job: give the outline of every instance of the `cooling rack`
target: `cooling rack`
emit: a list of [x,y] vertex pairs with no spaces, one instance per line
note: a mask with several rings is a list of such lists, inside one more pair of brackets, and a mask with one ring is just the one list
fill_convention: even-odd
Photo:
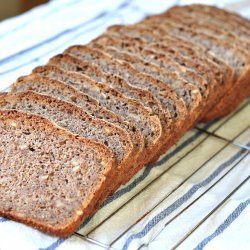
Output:
[[[209,124],[200,124],[185,135],[178,144],[165,155],[154,165],[145,168],[129,183],[121,188],[114,196],[107,200],[103,207],[78,231],[73,234],[83,241],[105,249],[128,249],[135,239],[142,239],[153,230],[150,237],[137,243],[132,249],[141,249],[149,246],[163,234],[168,231],[168,227],[172,230],[174,224],[190,210],[200,209],[205,211],[195,222],[185,225],[181,236],[169,242],[168,249],[176,249],[187,241],[207,222],[243,187],[250,191],[249,171],[245,171],[250,162],[249,154],[250,148],[250,111],[249,100],[246,100],[237,111],[225,118]],[[223,195],[206,209],[207,201],[204,197],[210,195],[220,186],[224,186]],[[145,204],[152,194],[157,195],[157,187],[161,189],[159,197],[152,199],[149,206]],[[168,178],[172,179],[168,188]],[[228,181],[233,185],[225,186]],[[128,218],[129,210],[133,215]],[[115,225],[120,228],[118,234]],[[161,222],[161,226],[156,225]]]
[[[88,249],[89,244],[95,248],[120,250],[121,249],[141,249],[150,247],[159,238],[167,232],[176,230],[174,226],[190,210],[196,211],[205,210],[200,217],[196,219],[194,223],[184,225],[183,231],[175,238],[173,234],[170,242],[166,242],[168,249],[175,249],[184,245],[201,229],[203,225],[213,219],[213,217],[240,189],[245,188],[250,191],[250,172],[249,168],[250,162],[250,101],[248,98],[233,114],[208,124],[199,124],[185,135],[170,151],[159,159],[155,164],[147,166],[138,173],[127,185],[123,186],[112,196],[107,199],[96,214],[84,222],[80,229],[73,234],[71,239],[77,238]],[[204,197],[212,194],[220,185],[223,189],[223,195],[210,206],[207,207],[207,201]],[[66,239],[59,239],[47,249],[54,250]],[[203,235],[206,235],[207,231],[203,229]],[[227,186],[228,181],[231,185]],[[5,91],[9,91],[8,87]]]
[[[127,185],[123,186],[112,196],[108,198],[94,216],[85,221],[81,228],[68,239],[59,239],[44,249],[54,250],[65,241],[78,240],[82,247],[98,249],[141,249],[151,247],[159,239],[166,236],[166,249],[173,249],[180,248],[186,244],[190,245],[189,241],[193,238],[197,240],[208,233],[204,225],[210,222],[217,213],[236,195],[243,189],[250,191],[250,153],[250,103],[248,98],[232,115],[208,124],[200,124],[187,133],[168,153],[161,157],[159,161],[142,169]],[[186,220],[181,232],[174,236],[179,224]],[[192,222],[185,217],[193,216],[199,214]],[[211,205],[208,196],[217,198],[211,200]],[[218,189],[223,190],[219,195]]]

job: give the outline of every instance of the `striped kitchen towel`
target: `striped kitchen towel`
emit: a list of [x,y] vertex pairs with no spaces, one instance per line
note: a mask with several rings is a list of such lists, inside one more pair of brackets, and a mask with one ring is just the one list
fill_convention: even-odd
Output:
[[[107,199],[97,213],[82,224],[78,231],[68,238],[60,238],[49,236],[27,226],[4,218],[0,218],[0,250],[29,250],[42,249],[46,250],[123,249],[250,249],[250,241],[248,236],[250,229],[250,156],[249,152],[250,144],[250,102],[246,100],[235,113],[223,119],[206,125],[202,124],[193,129],[182,138],[179,143],[175,146],[155,164],[147,166],[143,169],[126,185],[121,187],[117,192]],[[20,75],[28,74],[35,66],[43,64],[52,56],[61,52],[70,45],[86,43],[100,34],[110,25],[117,24],[134,23],[149,15],[159,13],[176,4],[189,4],[195,2],[212,4],[239,12],[243,15],[250,17],[250,4],[248,0],[200,1],[187,0],[177,1],[156,0],[152,1],[136,0],[55,0],[31,10],[25,14],[0,22],[0,91],[7,90],[12,82]]]

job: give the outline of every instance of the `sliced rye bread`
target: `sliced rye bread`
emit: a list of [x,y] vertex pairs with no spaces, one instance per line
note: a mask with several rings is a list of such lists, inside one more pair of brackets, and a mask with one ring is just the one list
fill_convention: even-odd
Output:
[[[196,86],[192,85],[186,81],[182,78],[178,76],[178,74],[174,72],[170,72],[154,64],[145,61],[137,57],[132,57],[131,55],[129,62],[135,69],[139,71],[147,74],[154,78],[163,82],[171,88],[177,93],[178,97],[182,99],[185,103],[188,108],[189,112],[193,112],[192,114],[193,122],[190,118],[190,124],[185,124],[185,128],[192,127],[199,115],[199,111],[202,98],[199,90]],[[93,41],[92,46],[99,49],[103,49],[105,46],[109,46],[113,43],[113,39],[106,36],[102,36],[97,39]],[[87,53],[86,48],[82,46],[82,50],[85,52],[83,56]],[[97,54],[102,52],[96,50],[91,50],[90,53],[96,51]],[[111,62],[110,60],[108,64],[110,66]]]
[[113,189],[113,185],[117,186],[116,180],[120,185],[123,180],[123,176],[132,166],[133,145],[128,134],[120,128],[112,124],[99,119],[94,118],[77,106],[50,96],[43,95],[29,91],[27,92],[12,94],[13,93],[7,94],[0,100],[0,109],[13,109],[42,116],[48,119],[67,130],[76,135],[94,140],[108,147],[115,155],[117,162],[117,168],[113,170],[115,174],[114,178],[110,179],[110,183],[104,191],[104,196],[107,196]]
[[[236,46],[230,43],[217,39],[214,37],[207,35],[203,33],[197,32],[181,24],[174,22],[169,21],[165,22],[164,21],[159,24],[151,19],[147,21],[148,25],[153,28],[162,27],[168,33],[174,36],[191,41],[200,45],[210,51],[215,55],[221,58],[231,66],[234,68],[236,75],[237,80],[233,86],[224,96],[219,102],[215,109],[211,110],[210,117],[207,119],[213,119],[218,118],[224,116],[228,114],[232,111],[249,95],[250,91],[250,86],[249,82],[250,76],[250,59],[246,53],[242,50]],[[242,91],[243,88],[246,91]]]
[[[105,54],[101,52],[96,51],[95,55],[90,53],[94,50],[80,46],[72,46],[65,51],[65,53],[72,54],[74,55],[76,52],[78,57],[83,63],[87,64],[91,63],[93,65],[83,72],[84,74],[97,81],[101,82],[106,83],[110,86],[119,91],[123,94],[128,97],[133,98],[139,101],[146,107],[150,108],[151,112],[159,117],[162,127],[162,136],[161,141],[163,142],[167,141],[169,143],[171,140],[172,126],[173,126],[170,112],[162,107],[159,100],[158,101],[147,89],[146,91],[154,98],[148,98],[148,96],[144,96],[144,100],[138,96],[132,95],[134,96],[128,95],[128,89],[126,86],[122,86],[122,84],[126,83],[126,85],[133,86],[128,83],[134,84],[130,81],[132,80],[123,74],[127,71],[121,71],[124,73],[120,75],[119,72],[121,69],[117,70],[115,69],[121,65],[119,64],[115,64],[112,59]],[[85,58],[82,57],[80,52],[78,55],[79,50],[85,48],[87,53],[84,53]],[[96,62],[96,58],[102,58],[101,62]],[[158,107],[151,102],[155,100],[158,105]],[[109,69],[112,64],[113,66],[112,70]],[[156,157],[159,157],[160,153],[158,153]],[[158,160],[154,156],[154,161]],[[105,66],[108,62],[109,67]],[[158,149],[162,153],[162,149]],[[94,55],[96,57],[94,60]],[[122,78],[118,76],[124,77]]]
[[195,23],[200,24],[207,25],[207,27],[211,27],[211,31],[216,30],[218,29],[219,33],[217,34],[219,35],[221,31],[222,31],[237,37],[242,40],[243,43],[248,42],[248,41],[250,37],[250,31],[246,29],[247,28],[242,25],[240,25],[231,18],[228,16],[226,19],[219,15],[218,16],[213,14],[212,13],[208,14],[201,9],[199,10],[192,9],[192,6],[175,6],[170,9],[162,14],[155,17],[156,18],[164,18],[168,17],[177,18],[183,17],[184,20],[187,20],[186,24],[192,24],[194,20],[198,21]]
[[[147,74],[141,73],[136,70],[130,65],[124,62],[120,62],[116,60],[115,62],[117,66],[108,68],[113,75],[120,75],[122,78],[127,80],[130,84],[139,88],[144,89],[150,92],[161,104],[163,109],[167,117],[169,112],[174,118],[178,117],[178,121],[184,119],[186,111],[185,105],[183,101],[178,99],[176,93],[164,83],[151,77]],[[83,68],[85,73],[88,69],[89,66],[92,69],[88,62],[87,64],[80,60],[72,56],[65,54],[64,58],[67,58],[70,63],[75,65],[76,68],[78,64]],[[104,67],[106,64],[104,61]]]
[[23,223],[29,225],[49,234],[66,237],[72,234],[88,216],[92,214],[93,206],[105,187],[107,178],[112,175],[115,164],[114,155],[108,148],[101,144],[89,139],[77,136],[63,129],[46,119],[39,116],[33,115],[12,110],[0,110],[0,157],[1,167],[0,176],[1,182],[0,205],[0,215]]
[[[167,71],[170,75],[170,72],[176,74],[186,81],[197,87],[200,91],[203,97],[203,101],[204,107],[208,108],[208,109],[212,106],[216,99],[215,99],[214,95],[210,99],[209,94],[211,97],[210,92],[216,84],[211,75],[210,77],[211,81],[209,82],[205,77],[198,74],[194,70],[189,68],[183,63],[184,59],[180,57],[181,64],[173,59],[172,55],[168,56],[164,53],[159,54],[156,50],[152,51],[151,49],[145,49],[146,44],[143,40],[135,39],[124,36],[114,39],[111,35],[105,37],[105,43],[108,39],[107,45],[113,45],[111,46],[102,46],[101,42],[98,44],[102,50],[103,50],[114,58],[124,61],[129,61],[138,71],[143,67],[149,68],[148,67],[154,68],[156,64],[159,67],[164,69],[164,73]],[[209,69],[206,69],[204,74],[209,75]],[[208,96],[210,104],[207,102]],[[148,70],[144,72],[149,73]],[[179,56],[183,57],[182,55]]]
[[[104,70],[113,74],[117,74],[128,81],[129,83],[138,85],[143,86],[151,84],[151,88],[153,87],[153,91],[150,93],[154,94],[156,86],[155,87],[155,80],[150,78],[147,80],[145,75],[138,75],[138,71],[137,71],[132,67],[124,62],[122,63],[116,60],[112,60],[108,55],[98,50],[85,47],[86,46],[73,46],[66,51],[71,54],[72,54],[80,59],[85,60],[85,64],[89,66],[89,63],[96,64]],[[179,105],[174,99],[174,103],[170,95],[170,91],[168,91],[166,97],[164,101],[168,105],[167,109],[170,105],[170,111],[174,111],[174,113],[177,111],[178,119],[175,118],[175,114],[172,115],[175,123],[171,128],[171,134],[169,134],[169,129],[163,130],[163,142],[162,146],[159,150],[159,153],[155,156],[153,160],[156,161],[162,153],[166,152],[186,130],[186,126],[183,126],[183,120],[186,114],[186,113],[181,112],[173,107],[172,104],[175,104],[178,109]],[[161,92],[164,91],[163,85],[166,85],[163,83],[161,83]],[[151,81],[154,85],[152,87]],[[100,57],[103,60],[99,60]],[[178,123],[176,122],[177,119],[178,121]],[[168,119],[166,123],[169,121]]]
[[127,98],[124,95],[105,84],[97,82],[84,75],[85,68],[91,66],[88,64],[84,64],[79,60],[69,55],[59,55],[52,58],[49,62],[49,64],[55,65],[69,71],[75,71],[82,74],[69,73],[65,76],[62,76],[60,80],[74,86],[79,90],[93,97],[99,101],[101,105],[114,112],[124,117],[126,120],[134,122],[141,131],[144,136],[145,144],[145,149],[141,157],[139,162],[138,160],[138,165],[140,168],[146,164],[149,163],[161,146],[162,130],[161,124],[159,119],[157,116],[153,115],[139,102],[133,99]]
[[[115,25],[108,29],[108,33],[113,35],[130,37],[130,39],[137,40],[145,40],[144,49],[148,48],[160,52],[166,53],[170,55],[172,54],[174,60],[181,64],[186,64],[195,70],[200,73],[205,77],[204,71],[209,67],[214,71],[209,73],[211,74],[206,74],[207,79],[209,82],[210,78],[208,77],[214,77],[217,81],[222,82],[227,82],[228,80],[225,75],[232,75],[230,67],[224,62],[215,57],[209,53],[208,53],[200,46],[172,36],[168,36],[162,29],[154,30],[154,32],[146,26],[140,25],[140,27],[136,26],[127,26]],[[191,59],[195,59],[193,63],[195,65],[190,65]],[[178,58],[173,55],[178,54]],[[190,60],[187,62],[188,58]],[[204,53],[201,55],[200,53]]]
[[43,94],[55,97],[65,101],[69,102],[78,106],[82,108],[92,116],[96,118],[101,119],[120,127],[128,133],[135,149],[135,153],[133,156],[134,160],[143,150],[144,146],[144,141],[143,136],[134,123],[125,121],[122,117],[101,106],[99,102],[95,99],[79,91],[75,88],[71,86],[55,79],[61,75],[68,74],[63,70],[51,65],[36,67],[33,71],[34,74],[24,77],[19,77],[17,81],[12,86],[11,92],[14,93],[28,91],[32,91]]
[[[139,72],[128,64],[124,63],[119,63],[121,62],[115,60],[113,61],[108,55],[101,52],[95,50],[97,56],[102,56],[102,60],[104,57],[106,61],[100,60],[99,64],[97,60],[92,60],[91,63],[93,66],[93,68],[90,67],[90,70],[85,70],[85,72],[88,76],[93,75],[92,70],[98,68],[100,73],[100,71],[104,72],[108,72],[108,76],[112,76],[115,78],[119,77],[128,82],[130,85],[140,89],[145,90],[151,94],[160,104],[166,120],[169,120],[169,116],[173,113],[176,108],[168,107],[160,102],[162,98],[156,98],[153,93],[151,93],[155,83],[153,78],[151,78],[144,74]],[[90,54],[86,54],[84,59],[82,54],[78,51],[85,50],[91,53],[92,49],[81,46],[76,45],[69,48],[64,52],[79,58],[83,62],[81,63],[89,64],[88,60],[90,60]],[[166,91],[170,97],[166,96],[164,97],[166,104],[169,98],[169,103],[177,101],[173,94],[169,93],[172,89],[166,88]],[[152,79],[153,83],[149,82],[149,85],[144,85],[145,81],[141,79],[145,77],[147,82]],[[161,113],[157,112],[156,114],[160,117],[162,117]],[[110,81],[107,77],[105,82],[109,82]],[[153,111],[155,110],[148,105],[145,107],[150,107]],[[98,77],[95,71],[95,75],[92,77]],[[131,79],[131,75],[135,76]],[[109,67],[106,66],[109,62]],[[124,91],[119,91],[125,94]],[[151,85],[153,85],[151,89],[150,87]],[[141,102],[145,105],[143,101]],[[114,87],[114,84],[111,86]],[[91,55],[94,56],[94,54]],[[177,110],[178,112],[178,107]]]
[[[74,100],[74,103],[81,107],[94,117],[105,120],[123,128],[128,132],[133,143],[135,151],[133,156],[131,156],[133,161],[132,163],[133,167],[128,166],[127,173],[134,172],[134,168],[142,168],[145,163],[144,155],[145,145],[144,137],[140,129],[137,127],[135,122],[129,121],[129,123],[125,116],[123,117],[101,106],[99,102],[95,99],[81,92],[71,86],[76,86],[73,82],[89,81],[93,83],[90,78],[85,78],[80,74],[67,72],[55,66],[49,65],[44,66],[36,68],[33,73],[37,74],[32,78],[39,76],[40,74],[43,78],[39,85],[35,84],[33,80],[25,79],[26,81],[21,80],[21,81],[15,84],[13,90],[16,91],[22,91],[26,88],[31,89],[37,91],[45,92],[47,94],[51,95],[51,89],[54,96],[56,92],[56,97],[62,99],[67,99],[67,101]],[[127,174],[127,179],[124,174],[123,185],[134,176]],[[78,86],[78,90],[81,90],[81,86]],[[67,91],[65,91],[65,84],[67,88]],[[87,96],[87,103],[86,100],[86,96]],[[43,84],[41,87],[41,82]]]
[[[160,101],[156,98],[147,90],[133,86],[126,80],[112,73],[106,72],[104,70],[101,66],[92,62],[92,65],[86,70],[84,72],[85,75],[98,82],[106,83],[108,85],[120,92],[127,97],[134,99],[141,102],[145,107],[149,108],[152,113],[158,116],[161,122],[164,130],[169,133],[170,126],[169,125],[169,121],[171,118],[170,112],[167,110],[163,110]],[[71,50],[77,49],[78,46],[73,46],[69,48],[63,53],[70,53]],[[87,60],[83,62],[88,63]]]
[[85,75],[86,75],[94,80],[98,82],[105,83],[111,87],[122,93],[125,96],[136,100],[141,102],[146,108],[150,109],[151,112],[156,115],[161,119],[165,118],[169,119],[170,113],[164,112],[159,101],[148,91],[131,85],[124,79],[116,75],[104,72],[98,65],[92,65],[94,70],[94,73],[90,71],[85,71]]
[[[215,79],[221,84],[216,86],[217,97],[219,101],[224,94],[231,88],[234,81],[234,71],[231,66],[230,66],[223,61],[216,57],[204,48],[203,47],[185,40],[172,36],[167,35],[161,28],[151,30],[148,26],[141,24],[138,26],[124,26],[116,25],[107,30],[113,34],[121,35],[119,33],[124,33],[132,37],[138,38],[142,38],[149,44],[148,46],[153,49],[172,50],[176,51],[184,56],[189,58],[193,58],[193,61],[200,65],[208,64],[212,68],[212,72],[215,73]],[[212,112],[205,112],[203,117],[201,117],[201,122],[210,121],[217,117],[221,116],[224,109],[227,110],[226,103],[223,109],[220,104],[216,108],[216,104],[212,109],[211,108]]]
[[181,65],[177,63],[170,57],[163,58],[155,51],[149,50],[151,49],[145,50],[143,46],[147,46],[143,40],[135,39],[124,36],[117,38],[113,38],[111,34],[110,36],[107,35],[103,37],[108,46],[102,44],[102,42],[97,42],[97,47],[103,51],[104,51],[114,58],[124,61],[129,61],[136,69],[140,65],[145,65],[147,61],[149,63],[148,67],[155,67],[155,64],[169,72],[177,73],[180,77],[189,82],[194,84],[195,86],[199,86],[200,91],[204,97],[208,96],[208,86],[207,82],[193,71],[189,69],[187,69]]
[[[216,56],[222,58],[223,60],[234,68],[238,77],[240,76],[247,66],[249,62],[249,58],[248,53],[234,44],[217,38],[213,35],[209,35],[203,32],[198,30],[194,30],[186,26],[185,22],[178,22],[170,18],[162,16],[164,17],[148,19],[143,22],[143,27],[145,24],[153,28],[158,28],[165,31],[169,35],[177,37],[190,42],[190,41],[204,47]],[[162,21],[159,25],[159,19]]]
[[[181,54],[178,49],[174,49],[167,44],[165,39],[163,43],[149,43],[143,39],[139,37],[131,37],[124,33],[120,33],[118,39],[119,37],[119,45],[117,40],[116,45],[114,47],[118,46],[119,50],[124,50],[125,52],[139,54],[145,60],[159,65],[164,67],[164,65],[168,66],[170,70],[176,70],[180,69],[182,78],[188,77],[188,75],[184,75],[185,71],[184,67],[185,68],[195,72],[199,75],[205,78],[209,85],[215,85],[217,80],[218,76],[211,72],[211,67],[215,68],[215,65],[211,63],[207,60],[202,62],[202,61],[195,58],[197,62],[195,62],[194,58],[190,58]],[[170,61],[174,65],[166,65],[165,60]],[[112,29],[108,35],[113,36]],[[179,68],[175,67],[176,62],[179,66]],[[223,76],[220,72],[220,80]],[[191,81],[193,75],[191,73]],[[110,49],[109,47],[104,50]],[[122,40],[126,42],[122,42]]]
[[[236,35],[235,35],[230,32],[226,32],[221,28],[219,28],[210,24],[199,23],[199,18],[192,18],[188,15],[184,16],[183,14],[181,19],[178,13],[172,16],[170,11],[163,17],[170,20],[183,26],[190,28],[194,30],[200,34],[204,34],[214,38],[218,41],[223,41],[226,43],[230,44],[232,48],[236,50],[249,59],[248,62],[248,67],[245,67],[246,69],[247,78],[250,74],[248,71],[250,70],[250,44],[249,40],[241,39]],[[242,81],[240,81],[241,85],[236,84],[236,86],[231,89],[227,95],[230,96],[228,101],[222,103],[223,106],[227,108],[227,113],[229,113],[235,109],[242,100],[246,97],[250,95],[250,80],[247,80],[245,76]],[[245,93],[242,93],[242,98],[239,94],[239,91],[245,87],[246,84]],[[183,18],[189,21],[183,21],[182,17]],[[234,57],[237,57],[237,54],[235,52]],[[234,100],[238,99],[238,101]],[[213,118],[213,113],[212,116]]]
[[[52,79],[57,77],[56,73],[64,75],[66,74],[58,68],[54,66],[42,66],[44,67],[39,67],[34,70],[37,74],[32,74],[28,76],[24,77],[20,77],[12,87],[12,93],[15,93],[27,91],[32,91],[43,94],[55,97],[60,99],[77,105],[94,117],[105,121],[113,124],[121,128],[126,131],[133,145],[134,150],[130,155],[131,160],[131,164],[126,166],[127,171],[130,170],[131,166],[135,166],[144,149],[144,141],[143,136],[134,124],[129,123],[116,114],[104,108],[100,105],[98,101],[89,96],[84,94],[73,87],[62,82]],[[38,76],[39,73],[45,76]],[[53,78],[51,79],[47,77],[49,77]]]

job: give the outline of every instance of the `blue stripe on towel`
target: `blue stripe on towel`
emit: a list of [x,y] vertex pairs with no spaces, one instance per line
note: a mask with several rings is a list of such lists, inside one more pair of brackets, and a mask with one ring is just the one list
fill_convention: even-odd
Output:
[[[199,183],[194,185],[193,187],[189,189],[186,193],[173,203],[155,216],[147,223],[141,231],[128,237],[123,247],[123,250],[127,250],[131,242],[135,239],[143,238],[146,235],[160,222],[186,202],[201,188],[207,185],[213,181],[223,170],[229,166],[243,155],[248,150],[242,149],[239,152],[234,155],[228,160],[220,165],[216,170],[205,179]],[[250,142],[246,145],[250,146]]]
[[40,248],[37,250],[54,250],[59,247],[62,243],[68,239],[69,238],[60,238],[58,239],[49,246],[45,248]]
[[223,233],[227,228],[229,226],[237,219],[244,210],[250,203],[250,199],[249,199],[244,202],[240,203],[239,205],[227,218],[211,235],[207,237],[198,244],[195,248],[195,250],[201,250],[211,241],[216,237]]
[[7,221],[9,220],[5,218],[0,218],[0,223]]

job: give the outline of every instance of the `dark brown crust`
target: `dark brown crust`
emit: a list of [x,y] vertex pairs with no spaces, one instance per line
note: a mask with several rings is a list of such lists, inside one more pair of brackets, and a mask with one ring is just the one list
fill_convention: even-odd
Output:
[[73,218],[63,227],[57,227],[49,225],[33,219],[22,216],[16,212],[0,211],[0,215],[34,227],[46,233],[64,237],[71,235],[80,225],[84,219],[86,219],[92,211],[94,205],[93,204],[95,200],[101,197],[103,187],[107,186],[106,185],[106,176],[112,176],[112,170],[115,164],[115,159],[113,153],[104,146],[91,140],[77,136],[60,127],[46,119],[37,115],[33,115],[22,112],[10,110],[2,110],[0,113],[0,119],[19,119],[33,122],[40,126],[44,127],[49,130],[52,130],[54,134],[58,134],[58,136],[66,137],[68,139],[92,145],[92,147],[96,147],[103,152],[103,156],[109,160],[105,172],[103,173],[103,177],[93,191],[88,199],[88,201],[83,204],[81,209],[83,212],[82,216],[77,215]]

